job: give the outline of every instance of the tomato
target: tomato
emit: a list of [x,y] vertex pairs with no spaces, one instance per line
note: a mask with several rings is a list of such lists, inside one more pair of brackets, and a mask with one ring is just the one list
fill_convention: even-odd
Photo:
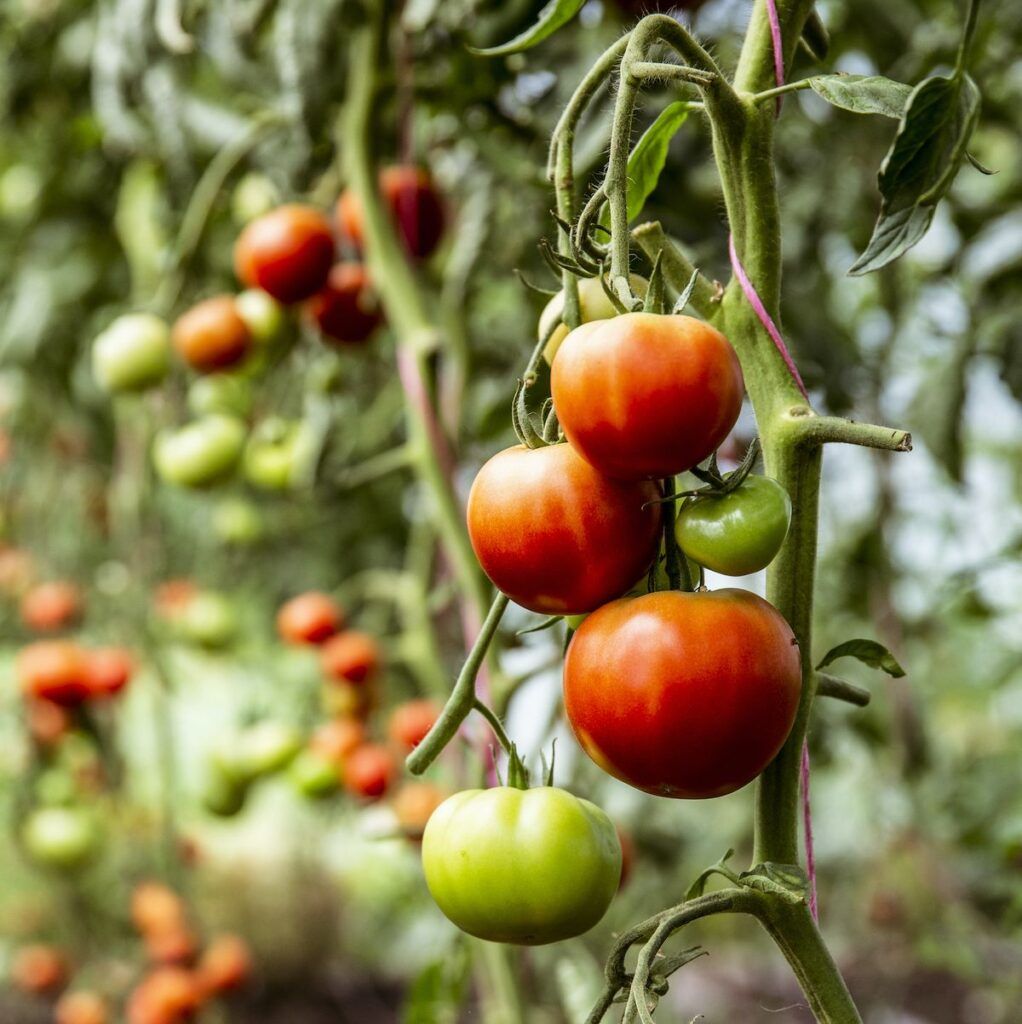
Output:
[[313,432],[304,421],[289,421],[279,417],[272,417],[260,424],[252,433],[245,447],[243,466],[246,480],[254,486],[266,491],[282,491],[291,489],[309,480],[312,474],[316,446]]
[[384,796],[398,776],[398,769],[393,756],[388,748],[377,744],[367,743],[358,747],[346,757],[343,768],[343,781],[346,789],[352,794],[366,800],[375,800]]
[[371,681],[379,669],[380,653],[376,641],[369,635],[358,631],[348,630],[330,639],[322,646],[320,654],[322,668],[327,678],[333,681],[345,681],[353,684],[362,685]]
[[233,218],[238,224],[243,225],[268,212],[279,205],[280,197],[277,187],[269,177],[259,172],[248,172],[241,177],[235,186],[231,199],[231,210]]
[[310,750],[336,767],[342,767],[352,753],[366,742],[365,726],[358,720],[347,716],[330,720],[316,730],[310,741]]
[[226,544],[238,547],[246,547],[255,543],[262,537],[264,529],[263,517],[258,507],[244,498],[232,498],[223,500],[216,505],[212,514],[212,527],[217,538]]
[[322,694],[323,708],[332,717],[367,719],[378,703],[378,693],[375,686],[362,683],[354,683],[336,679],[328,681]]
[[[569,334],[569,327],[561,319],[564,309],[565,297],[563,289],[551,298],[542,312],[538,326],[538,340],[542,340],[553,329],[543,353],[546,362],[551,363],[564,340]],[[578,281],[580,315],[582,324],[610,319],[618,315],[618,311],[606,294],[599,278],[589,278]],[[648,281],[639,274],[630,274],[630,284],[633,292],[644,299],[648,288]]]
[[201,798],[203,806],[209,813],[219,817],[227,818],[235,816],[244,808],[248,794],[248,786],[229,776],[215,765],[206,778]]
[[33,861],[41,866],[62,871],[71,871],[81,868],[93,858],[97,851],[99,843],[99,833],[94,819],[87,811],[76,807],[47,807],[33,811],[27,818],[22,830],[22,840],[26,850]]
[[233,602],[226,595],[213,591],[200,591],[188,602],[174,622],[178,635],[187,642],[210,650],[224,648],[233,641],[237,633],[237,617]]
[[[444,207],[428,172],[415,166],[399,165],[381,169],[378,179],[379,189],[394,221],[399,238],[408,253],[416,259],[424,259],[433,253],[442,237],[445,219]],[[342,193],[337,206],[337,216],[342,232],[360,247],[364,240],[363,213],[359,197],[349,189]]]
[[280,333],[284,320],[282,307],[267,293],[259,289],[246,289],[236,296],[234,302],[236,312],[244,322],[254,342],[261,345],[271,341]]
[[184,923],[173,928],[153,930],[143,935],[147,958],[153,963],[166,964],[188,964],[194,959],[199,944],[194,934]]
[[40,583],[30,589],[23,597],[20,604],[20,615],[25,626],[33,630],[43,632],[51,632],[63,629],[73,624],[81,617],[82,603],[78,588],[71,582],[59,580]]
[[89,697],[102,699],[115,696],[123,690],[130,680],[134,670],[134,660],[129,652],[121,648],[107,647],[85,651],[86,683]]
[[421,838],[427,823],[435,810],[447,799],[448,793],[433,783],[427,782],[410,782],[402,785],[393,798],[392,808],[400,828],[413,838]]
[[143,390],[162,381],[170,369],[170,330],[162,319],[152,314],[136,313],[119,317],[94,339],[92,350],[92,368],[94,377],[103,389],[113,393]]
[[87,990],[81,990],[64,994],[54,1006],[55,1024],[108,1024],[113,1019],[107,1001],[98,993]]
[[324,287],[307,302],[306,308],[310,316],[326,339],[348,344],[361,343],[370,337],[383,321],[383,312],[378,299],[371,288],[365,267],[359,262],[347,261],[335,264]]
[[255,219],[244,228],[234,246],[234,260],[236,275],[247,287],[258,287],[282,303],[289,304],[308,298],[322,288],[327,279],[334,257],[334,242],[329,221],[322,213],[308,206],[292,204],[281,206]]
[[71,717],[65,708],[48,699],[29,698],[25,704],[26,727],[34,742],[43,747],[52,747],[65,736],[71,727]]
[[688,316],[629,313],[601,323],[596,329],[572,332],[560,348],[551,370],[551,391],[561,427],[572,446],[595,467],[609,476],[624,479],[674,476],[706,459],[723,441],[736,421],[742,404],[743,380],[737,356],[724,336],[704,322]]
[[294,788],[301,796],[314,799],[330,795],[336,792],[340,784],[339,765],[314,749],[307,749],[300,752],[291,763],[288,774],[289,779]]
[[236,738],[236,749],[234,753],[234,764],[240,780],[246,782],[274,773],[286,767],[295,757],[302,745],[301,737],[294,728],[280,721],[265,720],[249,726]]
[[174,931],[185,927],[186,916],[184,903],[175,891],[163,883],[154,881],[146,881],[136,884],[131,895],[130,911],[132,922],[137,930],[143,934]]
[[467,510],[469,534],[477,557],[490,580],[514,601],[530,610],[551,614],[571,614],[590,611],[625,592],[650,564],[659,546],[660,506],[646,504],[660,496],[654,483],[614,481],[598,473],[569,446],[564,444],[532,449],[517,445],[497,454],[482,467],[471,488]]
[[205,997],[236,991],[244,986],[252,975],[252,962],[248,944],[238,936],[224,933],[213,938],[202,955],[197,967],[197,974],[200,987]]
[[791,516],[791,503],[787,491],[774,479],[750,474],[732,493],[723,496],[699,495],[686,499],[682,505],[675,526],[678,543],[688,556],[710,570],[730,576],[744,576],[764,569],[777,556],[787,534]]
[[198,981],[194,973],[181,967],[159,967],[151,972],[138,984],[129,997],[126,1008],[126,1024],[186,1024],[191,1021],[201,1005],[202,995]]
[[780,750],[793,724],[801,690],[800,650],[786,621],[772,605],[746,590],[724,590],[690,593],[667,591],[611,603],[589,616],[572,637],[563,667],[565,712],[580,744],[601,768],[630,785],[656,795],[697,799],[718,796],[737,790],[759,775]]
[[63,987],[66,983],[70,972],[68,962],[60,950],[53,946],[42,944],[32,944],[20,948],[14,955],[11,965],[11,980],[15,987],[24,992],[34,994],[50,993]]
[[187,400],[189,408],[195,415],[200,417],[210,414],[222,414],[240,419],[246,418],[251,411],[253,400],[251,385],[247,379],[235,373],[213,373],[196,378],[188,388]]
[[460,792],[449,798],[430,817],[423,839],[422,856],[426,882],[434,899],[446,916],[465,932],[486,940],[527,945],[542,945],[583,934],[602,918],[618,888],[621,871],[621,851],[613,824],[601,809],[560,789],[545,787],[527,790],[503,787]]
[[88,697],[87,670],[85,654],[78,645],[69,641],[39,641],[27,645],[19,651],[16,661],[16,672],[22,692],[27,697],[43,699],[59,705],[70,707],[79,704]]
[[342,609],[330,595],[314,591],[308,591],[289,600],[279,609],[276,622],[278,633],[285,642],[293,644],[321,644],[335,634],[344,626],[345,617]]
[[172,328],[172,341],[177,351],[187,364],[197,371],[205,373],[234,366],[244,359],[251,347],[252,339],[246,322],[239,315],[232,295],[219,295],[200,302],[179,317]]
[[233,471],[241,455],[245,440],[245,425],[230,415],[213,414],[204,416],[178,429],[161,431],[156,437],[153,448],[154,465],[160,477],[167,482],[181,487],[202,487],[211,485],[223,479]]
[[437,702],[427,699],[407,701],[395,708],[390,717],[388,725],[388,734],[391,740],[405,752],[411,751],[425,738],[441,713],[441,707]]

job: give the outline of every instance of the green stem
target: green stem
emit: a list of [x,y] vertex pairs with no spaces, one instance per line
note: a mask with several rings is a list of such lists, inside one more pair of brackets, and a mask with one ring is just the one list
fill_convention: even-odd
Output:
[[473,708],[481,714],[487,721],[505,752],[510,756],[512,755],[512,742],[497,714],[482,700],[475,698],[473,702]]

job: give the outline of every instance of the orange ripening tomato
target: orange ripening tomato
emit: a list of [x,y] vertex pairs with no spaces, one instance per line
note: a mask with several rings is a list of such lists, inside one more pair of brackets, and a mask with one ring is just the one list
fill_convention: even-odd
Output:
[[68,962],[60,950],[53,946],[44,944],[32,944],[20,948],[14,955],[11,966],[11,980],[13,985],[21,991],[32,994],[42,994],[51,993],[61,988],[66,984],[70,971]]
[[429,782],[409,782],[402,785],[395,794],[392,803],[392,807],[399,826],[412,838],[420,839],[428,821],[434,811],[450,794],[439,786]]
[[250,222],[243,230],[235,243],[234,262],[236,275],[247,286],[260,288],[281,303],[290,304],[309,298],[324,286],[334,259],[334,242],[329,220],[319,211],[308,206],[290,204],[278,207]]
[[252,975],[252,959],[248,944],[238,936],[224,933],[213,938],[201,956],[197,968],[197,975],[202,992],[206,998],[237,990],[243,987]]
[[319,645],[337,633],[344,625],[345,617],[343,611],[335,600],[327,594],[309,590],[290,599],[279,610],[277,616],[277,629],[280,636],[286,643]]
[[366,800],[375,800],[384,796],[397,778],[398,770],[394,757],[387,747],[377,744],[367,743],[357,748],[346,757],[343,770],[343,780],[345,787],[351,794]]
[[171,888],[161,882],[147,881],[136,884],[131,897],[131,918],[136,929],[143,935],[160,932],[172,932],[185,929],[186,915],[183,901]]
[[471,543],[484,571],[495,585],[517,603],[533,611],[549,614],[574,614],[588,612],[626,592],[650,565],[659,547],[661,513],[659,505],[649,503],[661,497],[657,485],[648,481],[621,482],[604,476],[576,454],[570,445],[561,444],[533,449],[518,445],[498,453],[483,466],[471,487],[466,514]]
[[251,349],[252,338],[248,327],[237,311],[233,295],[219,295],[200,302],[179,317],[173,326],[171,337],[174,347],[187,364],[201,374],[231,367],[242,361]]
[[306,307],[308,313],[326,339],[344,344],[358,344],[368,339],[383,321],[383,312],[378,298],[370,286],[368,275],[363,264],[353,261],[345,261],[334,265],[323,288],[308,300]]
[[20,607],[21,619],[27,628],[41,632],[51,632],[63,629],[75,623],[80,617],[82,609],[81,599],[78,588],[72,583],[67,581],[50,581],[35,585],[23,596]]
[[112,1019],[109,1004],[99,993],[85,990],[66,993],[59,999],[54,1009],[55,1020],[56,1024],[110,1024]]
[[66,708],[47,699],[28,698],[25,705],[26,728],[35,743],[44,747],[52,746],[65,736],[71,727],[71,718]]
[[333,719],[316,729],[310,740],[310,749],[324,759],[341,768],[352,753],[366,742],[366,727],[357,719],[346,717]]
[[551,369],[551,391],[559,422],[569,443],[600,472],[619,479],[664,478],[688,470],[708,457],[725,439],[738,418],[743,398],[743,379],[737,356],[725,336],[706,323],[690,316],[629,313],[571,332],[558,350]]
[[405,752],[411,751],[426,737],[441,713],[441,707],[437,702],[427,699],[420,699],[403,703],[393,710],[388,723],[388,734],[391,740]]
[[202,1003],[202,995],[198,981],[193,972],[179,967],[160,967],[152,971],[138,984],[129,997],[126,1009],[127,1024],[185,1024],[193,1020]]
[[332,681],[363,685],[371,681],[378,671],[380,660],[380,654],[378,645],[374,638],[363,632],[348,630],[333,637],[324,643],[320,653],[321,665],[325,675]]
[[[444,207],[429,173],[424,169],[407,165],[398,165],[381,169],[378,180],[380,192],[394,222],[398,236],[407,253],[415,259],[425,259],[435,251],[443,234],[445,219]],[[358,246],[362,247],[364,240],[363,210],[359,198],[351,189],[346,189],[338,200],[336,214],[342,232]]]
[[198,942],[194,933],[186,925],[182,924],[171,928],[151,930],[144,935],[144,942],[148,959],[155,964],[184,965],[190,964],[195,958],[198,948]]
[[86,683],[90,698],[95,699],[109,698],[120,694],[129,682],[134,670],[134,661],[130,653],[123,648],[113,647],[104,647],[85,651],[86,671]]
[[16,672],[23,694],[28,697],[46,700],[67,707],[77,706],[89,696],[86,661],[83,650],[76,644],[68,640],[35,641],[19,650],[16,661]]
[[694,799],[722,796],[750,783],[775,757],[790,732],[798,708],[801,689],[800,651],[789,624],[771,604],[749,592],[733,589],[693,593],[666,591],[610,603],[586,618],[572,638],[564,663],[564,703],[566,715],[579,742],[596,764],[620,780],[654,795]]

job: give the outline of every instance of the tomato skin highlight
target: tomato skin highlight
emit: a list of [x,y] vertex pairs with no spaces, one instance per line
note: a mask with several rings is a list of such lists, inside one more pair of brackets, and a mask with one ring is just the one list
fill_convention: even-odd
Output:
[[692,593],[669,591],[613,602],[588,617],[573,636],[564,663],[564,709],[578,741],[593,760],[608,773],[638,789],[660,796],[699,799],[725,795],[751,782],[777,755],[795,720],[801,689],[800,652],[789,625],[773,606],[750,592],[733,589]]
[[383,313],[379,301],[371,289],[367,272],[361,262],[347,261],[335,264],[331,270],[327,282],[306,304],[306,309],[326,341],[344,344],[359,344],[367,340],[383,321]]
[[786,537],[791,517],[791,501],[787,492],[778,482],[763,476],[749,475],[735,491],[719,497],[708,494],[690,497],[682,504],[675,526],[676,539],[684,553],[705,568],[728,576],[744,576],[764,569],[776,557]]
[[737,356],[725,337],[706,323],[689,316],[628,313],[572,333],[563,341],[551,368],[551,394],[565,437],[581,456],[606,475],[622,479],[662,478],[686,471],[709,456],[724,440],[740,415],[744,382]]
[[252,336],[246,323],[237,311],[234,298],[229,295],[220,295],[202,301],[181,315],[172,328],[173,345],[184,361],[197,372],[206,373],[234,366],[246,357],[252,343]]
[[489,789],[463,791],[447,799],[430,817],[423,836],[422,857],[427,886],[442,912],[463,931],[489,941],[540,946],[583,934],[601,920],[618,888],[621,871],[621,848],[613,825],[603,810],[560,789],[544,787],[523,791],[506,786]]
[[261,288],[282,304],[290,304],[309,298],[325,284],[334,256],[334,243],[329,220],[316,209],[298,204],[287,204],[279,207],[250,222],[239,235],[234,248],[235,273],[246,286]]
[[532,449],[516,446],[498,453],[482,467],[471,488],[467,509],[468,528],[475,553],[490,580],[515,602],[531,610],[548,614],[574,614],[587,612],[624,593],[649,566],[658,548],[661,513],[659,505],[646,505],[660,496],[656,485],[647,481],[625,482],[608,479],[564,444]]

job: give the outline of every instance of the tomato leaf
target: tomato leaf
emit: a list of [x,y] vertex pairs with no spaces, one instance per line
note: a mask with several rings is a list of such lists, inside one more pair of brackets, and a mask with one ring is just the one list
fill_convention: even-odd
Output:
[[796,865],[767,862],[755,866],[749,870],[741,873],[738,877],[739,884],[755,890],[777,896],[792,904],[806,903],[809,887],[808,879],[802,868]]
[[853,657],[869,667],[881,670],[893,677],[898,678],[905,675],[905,671],[887,648],[876,641],[865,639],[852,639],[832,648],[816,666],[817,670],[821,670],[842,657]]
[[912,86],[880,76],[871,76],[832,74],[812,77],[809,81],[811,89],[832,105],[855,113],[877,114],[899,120],[903,117],[908,98],[912,92]]
[[947,192],[965,157],[967,145],[978,119],[980,92],[970,76],[962,74],[951,77],[936,76],[925,80],[912,90],[894,141],[881,166],[879,184],[882,200],[880,213],[868,246],[849,270],[851,275],[860,275],[882,268],[912,247],[922,238],[931,223],[937,204]]
[[537,45],[575,17],[587,0],[551,0],[540,12],[536,23],[506,43],[487,48],[468,47],[471,52],[484,56],[501,56],[521,52]]

